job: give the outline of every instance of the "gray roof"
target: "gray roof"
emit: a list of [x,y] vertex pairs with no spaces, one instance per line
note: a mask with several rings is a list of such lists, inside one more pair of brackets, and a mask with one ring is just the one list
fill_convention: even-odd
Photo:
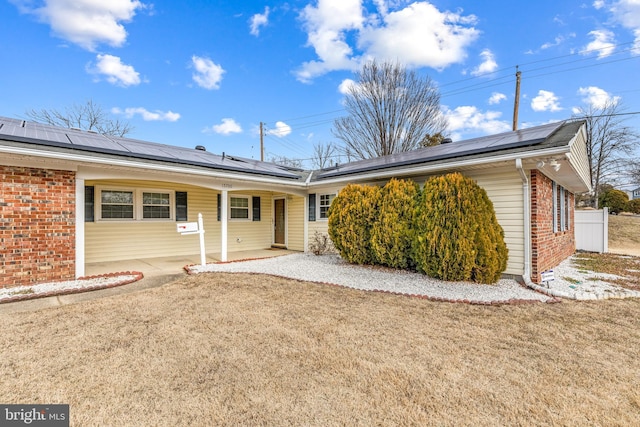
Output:
[[[53,150],[61,150],[102,154],[108,156],[131,158],[185,165],[188,166],[274,177],[302,181],[308,176],[308,172],[271,163],[231,156],[219,155],[201,150],[155,143],[133,139],[102,135],[94,132],[60,127],[8,118],[0,117],[0,141],[9,141],[23,145],[32,145],[49,147]],[[455,142],[377,158],[353,162],[321,170],[313,174],[313,181],[381,170],[421,164],[444,163],[458,160],[492,156],[509,153],[531,151],[551,147],[566,146],[582,125],[582,120],[571,122],[558,122],[520,130]]]
[[318,180],[391,168],[421,164],[425,164],[477,157],[484,157],[494,154],[545,148],[567,144],[578,130],[582,122],[556,122],[550,124],[514,131],[444,144],[381,157],[353,162],[322,170],[314,178]]
[[301,179],[300,171],[292,170],[280,165],[232,156],[218,155],[206,151],[143,141],[134,139],[102,135],[94,132],[72,129],[8,118],[0,117],[0,140],[3,140],[91,153],[98,153],[132,158],[174,163],[220,170],[262,175],[293,179]]

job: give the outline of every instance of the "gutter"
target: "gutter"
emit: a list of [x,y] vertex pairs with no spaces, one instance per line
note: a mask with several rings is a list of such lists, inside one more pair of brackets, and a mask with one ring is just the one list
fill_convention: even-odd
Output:
[[537,289],[538,285],[534,284],[531,280],[531,218],[530,195],[530,186],[529,179],[526,173],[523,169],[521,158],[515,158],[515,164],[516,168],[520,175],[522,180],[524,213],[524,265],[523,280],[526,285],[531,288]]

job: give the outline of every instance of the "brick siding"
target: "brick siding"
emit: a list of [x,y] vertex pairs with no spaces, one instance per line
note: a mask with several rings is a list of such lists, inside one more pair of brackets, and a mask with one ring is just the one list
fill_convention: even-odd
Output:
[[570,210],[569,228],[565,231],[553,232],[553,199],[552,180],[537,170],[531,170],[531,223],[532,251],[531,280],[536,283],[540,283],[542,272],[552,269],[558,265],[565,259],[575,253],[574,212],[575,197],[573,193],[568,193]]
[[71,279],[75,278],[75,172],[6,166],[0,167],[0,287],[8,287]]

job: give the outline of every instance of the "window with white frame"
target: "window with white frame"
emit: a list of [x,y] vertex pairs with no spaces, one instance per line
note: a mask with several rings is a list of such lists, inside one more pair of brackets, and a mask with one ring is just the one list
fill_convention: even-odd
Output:
[[143,219],[171,219],[171,211],[170,194],[165,192],[142,192],[142,199]]
[[319,201],[319,218],[322,219],[327,219],[328,217],[328,212],[332,202],[335,197],[335,194],[320,194]]
[[553,213],[553,231],[556,232],[566,231],[570,229],[571,206],[570,199],[570,193],[563,187],[554,182],[552,183]]
[[175,200],[175,192],[167,190],[130,189],[110,188],[98,188],[97,189],[99,193],[97,211],[99,220],[173,220],[174,216]]
[[246,220],[250,219],[250,205],[248,196],[232,196],[229,203],[230,209],[230,219],[244,219]]
[[101,205],[100,214],[100,219],[134,219],[134,191],[118,190],[101,190],[100,201]]

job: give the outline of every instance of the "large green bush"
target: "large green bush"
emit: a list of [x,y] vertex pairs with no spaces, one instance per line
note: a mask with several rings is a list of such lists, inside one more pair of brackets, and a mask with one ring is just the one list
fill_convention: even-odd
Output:
[[355,184],[349,184],[341,190],[333,201],[329,210],[328,227],[331,240],[343,259],[351,263],[360,264],[375,264],[375,257],[371,248],[371,226],[377,222],[377,211],[380,192],[379,187],[375,187]]
[[380,264],[395,268],[408,268],[413,267],[411,253],[413,234],[413,223],[420,192],[419,186],[413,181],[392,179],[380,190],[379,207],[377,221],[371,228],[371,247],[376,261]]
[[432,277],[453,281],[469,280],[482,283],[492,283],[498,280],[505,269],[508,255],[502,227],[498,224],[493,206],[485,191],[472,180],[458,173],[454,173],[430,179],[425,184],[416,214],[416,236],[414,240],[413,253],[417,268]]
[[628,195],[623,191],[615,189],[609,189],[599,195],[598,203],[600,208],[604,207],[608,207],[610,213],[619,213],[625,211],[627,204],[629,200]]

